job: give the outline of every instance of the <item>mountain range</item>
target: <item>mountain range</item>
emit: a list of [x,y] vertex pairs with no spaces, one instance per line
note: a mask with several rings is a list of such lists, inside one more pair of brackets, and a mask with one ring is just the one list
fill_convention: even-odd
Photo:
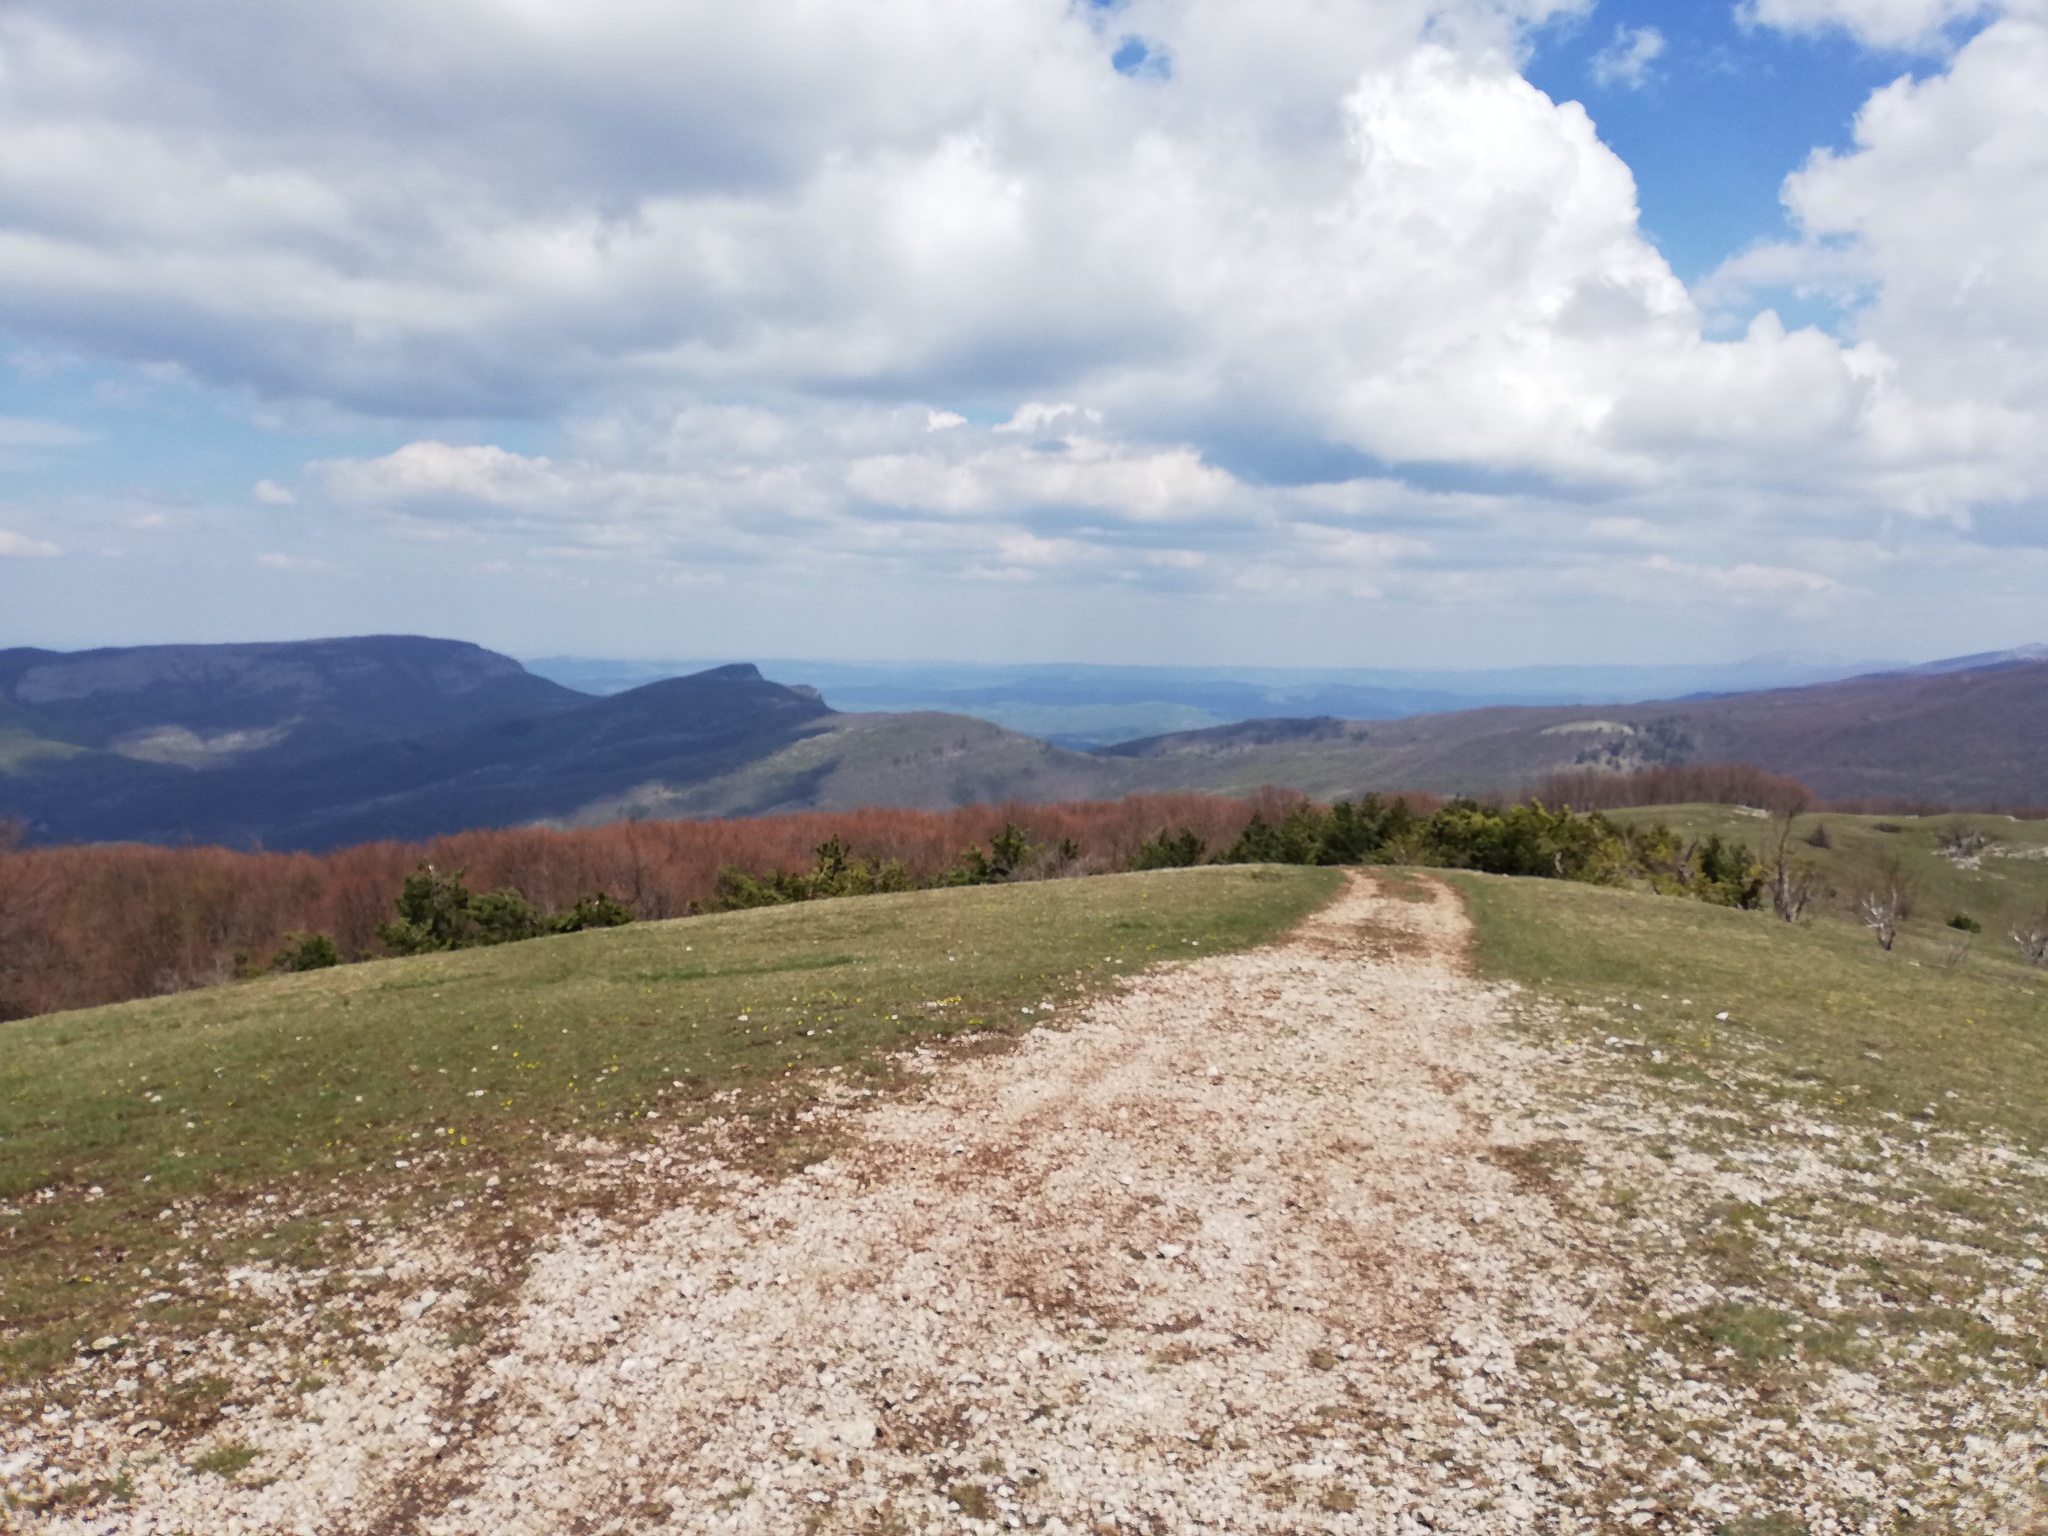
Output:
[[[1149,666],[761,660],[760,668],[770,679],[818,686],[842,711],[891,713],[938,712],[967,715],[1083,751],[1156,735],[1272,718],[1390,719],[1499,705],[1589,705],[1789,687],[1900,668],[1899,664],[1780,654],[1706,665],[1552,665],[1483,670]],[[712,661],[627,661],[557,656],[528,660],[527,669],[585,693],[608,694],[719,664]]]
[[811,808],[1064,800],[1172,790],[1244,792],[1270,783],[1328,797],[1378,788],[1466,792],[1522,788],[1559,769],[1738,761],[1801,777],[1826,796],[2011,806],[2048,804],[2048,649],[2031,647],[1797,687],[1626,704],[1496,705],[1382,719],[1295,716],[1241,721],[1081,750],[945,711],[840,712],[813,687],[768,681],[753,664],[730,664],[598,696],[537,676],[510,658],[459,641],[385,636],[257,645],[160,646],[72,653],[0,650],[0,817],[19,818],[35,842],[135,840],[321,849],[381,838],[415,839],[475,826],[594,823],[628,817],[745,815]]

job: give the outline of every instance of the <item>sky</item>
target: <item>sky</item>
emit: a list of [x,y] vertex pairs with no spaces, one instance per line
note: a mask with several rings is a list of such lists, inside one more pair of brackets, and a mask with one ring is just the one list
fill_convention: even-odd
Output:
[[1719,661],[1763,653],[1934,658],[2048,637],[2048,0],[777,0],[360,0],[351,6],[15,0],[0,13],[0,645],[89,646],[413,631],[472,639],[514,654],[1432,667]]

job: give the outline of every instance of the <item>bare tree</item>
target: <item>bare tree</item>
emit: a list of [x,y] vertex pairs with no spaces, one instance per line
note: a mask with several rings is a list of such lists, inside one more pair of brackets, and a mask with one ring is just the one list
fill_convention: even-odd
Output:
[[1983,854],[1992,843],[1989,835],[1965,822],[1956,821],[1947,826],[1938,841],[1937,851],[1960,868],[1977,868]]
[[1858,897],[1857,906],[1865,926],[1872,930],[1881,948],[1889,952],[1895,944],[1901,925],[1912,915],[1914,890],[1894,860]]
[[1774,913],[1784,922],[1796,922],[1820,890],[1819,874],[1811,864],[1793,858],[1790,851],[1795,821],[1810,807],[1811,799],[1803,787],[1789,781],[1771,795],[1768,808],[1774,819],[1774,845],[1767,881]]
[[2028,964],[2038,967],[2048,967],[2048,909],[2044,909],[2015,929],[2011,935]]

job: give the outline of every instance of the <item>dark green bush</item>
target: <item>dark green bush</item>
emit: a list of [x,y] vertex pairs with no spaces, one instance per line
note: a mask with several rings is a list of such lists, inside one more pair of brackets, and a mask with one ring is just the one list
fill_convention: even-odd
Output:
[[473,895],[462,882],[463,871],[445,875],[424,861],[405,879],[396,902],[397,919],[378,927],[378,936],[390,953],[403,956],[454,950],[472,945],[474,928],[470,910]]
[[963,853],[959,864],[943,883],[955,885],[977,885],[1010,881],[1022,870],[1036,850],[1025,831],[1007,820],[1002,831],[990,840],[987,854],[978,847],[971,847]]
[[853,855],[843,840],[836,835],[814,850],[814,866],[806,873],[775,872],[757,877],[730,866],[720,871],[710,910],[737,910],[834,897],[875,894],[914,889],[917,884],[898,861],[868,861]]
[[[756,875],[730,865],[719,872],[713,896],[704,909],[712,911],[738,910],[834,897],[865,895],[914,890],[930,886],[960,886],[1002,883],[1019,877],[1041,852],[1025,830],[1008,821],[986,848],[967,848],[953,870],[920,882],[897,860],[867,860],[853,854],[847,844],[837,835],[815,849],[813,868],[800,874],[780,870]],[[1060,841],[1038,865],[1040,869],[1069,866],[1080,858],[1080,846],[1070,839]]]
[[1568,879],[1603,884],[1617,883],[1627,862],[1627,846],[1616,828],[1597,812],[1582,815],[1565,808],[1552,813],[1536,802],[1497,810],[1470,800],[1459,800],[1442,807],[1422,828],[1436,865],[1498,874]]
[[1323,864],[1339,862],[1326,846],[1325,835],[1331,814],[1306,801],[1290,810],[1277,826],[1255,811],[1235,844],[1216,858],[1218,863],[1255,863]]
[[1296,805],[1276,824],[1255,813],[1234,845],[1218,857],[1218,863],[1259,862],[1335,865],[1399,862],[1517,876],[1555,878],[1602,884],[1648,883],[1653,889],[1743,908],[1757,907],[1764,889],[1764,872],[1748,848],[1713,835],[1701,844],[1684,844],[1663,824],[1631,828],[1599,814],[1549,809],[1535,802],[1499,808],[1466,798],[1450,802],[1425,819],[1416,815],[1405,801],[1369,794],[1356,801],[1340,801],[1326,809],[1307,802]]
[[424,861],[405,881],[396,902],[397,919],[378,928],[378,936],[392,955],[404,956],[497,945],[590,928],[617,926],[633,920],[630,911],[604,893],[583,897],[567,912],[548,914],[511,889],[475,894],[463,884],[464,870],[445,875]]
[[1191,829],[1182,826],[1176,833],[1163,829],[1153,838],[1141,844],[1131,863],[1131,868],[1138,871],[1195,866],[1200,863],[1206,850],[1206,843]]
[[1404,799],[1387,800],[1372,792],[1355,802],[1340,800],[1330,808],[1327,826],[1323,834],[1324,862],[1361,863],[1385,857],[1390,850],[1412,839],[1423,823]]
[[1694,879],[1689,885],[1690,893],[1703,900],[1746,910],[1754,910],[1761,906],[1767,873],[1746,845],[1725,841],[1715,833],[1697,848],[1693,863]]
[[569,911],[556,914],[550,921],[551,931],[561,933],[622,926],[633,922],[631,910],[602,891],[579,899]]
[[548,919],[534,906],[513,890],[500,890],[472,896],[468,908],[472,936],[468,943],[479,947],[527,940],[539,937],[552,930]]
[[1980,934],[1983,930],[1981,922],[1967,914],[1958,913],[1947,920],[1947,926],[1956,930],[1973,934]]
[[1268,862],[1339,865],[1385,862],[1414,843],[1425,824],[1403,799],[1387,800],[1374,792],[1355,801],[1339,801],[1326,809],[1309,802],[1297,803],[1276,826],[1256,812],[1235,844],[1217,857],[1217,863]]
[[337,966],[341,963],[341,957],[333,938],[321,933],[287,933],[271,960],[269,969],[279,972],[305,972]]

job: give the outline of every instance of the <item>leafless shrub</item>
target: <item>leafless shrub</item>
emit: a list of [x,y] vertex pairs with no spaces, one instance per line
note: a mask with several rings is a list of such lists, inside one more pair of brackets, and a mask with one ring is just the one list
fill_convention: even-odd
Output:
[[1773,849],[1766,877],[1766,886],[1770,894],[1774,913],[1783,921],[1796,923],[1823,887],[1817,868],[1792,856],[1790,850],[1796,820],[1811,804],[1810,794],[1797,782],[1786,780],[1774,786],[1767,805],[1774,819]]
[[1797,923],[1812,902],[1826,893],[1827,888],[1817,869],[1808,863],[1789,861],[1781,857],[1769,873],[1767,884],[1775,915],[1789,923]]
[[1887,867],[1876,880],[1859,894],[1856,905],[1864,926],[1872,930],[1881,948],[1889,952],[1894,946],[1901,926],[1911,916],[1913,909],[1913,889],[1895,861]]
[[2048,967],[2048,909],[2044,909],[2012,931],[2011,936],[2028,964],[2038,967]]
[[1955,823],[1945,829],[1937,842],[1937,852],[1961,868],[1977,868],[1983,854],[1991,843],[1991,838],[1985,833],[1965,823]]

